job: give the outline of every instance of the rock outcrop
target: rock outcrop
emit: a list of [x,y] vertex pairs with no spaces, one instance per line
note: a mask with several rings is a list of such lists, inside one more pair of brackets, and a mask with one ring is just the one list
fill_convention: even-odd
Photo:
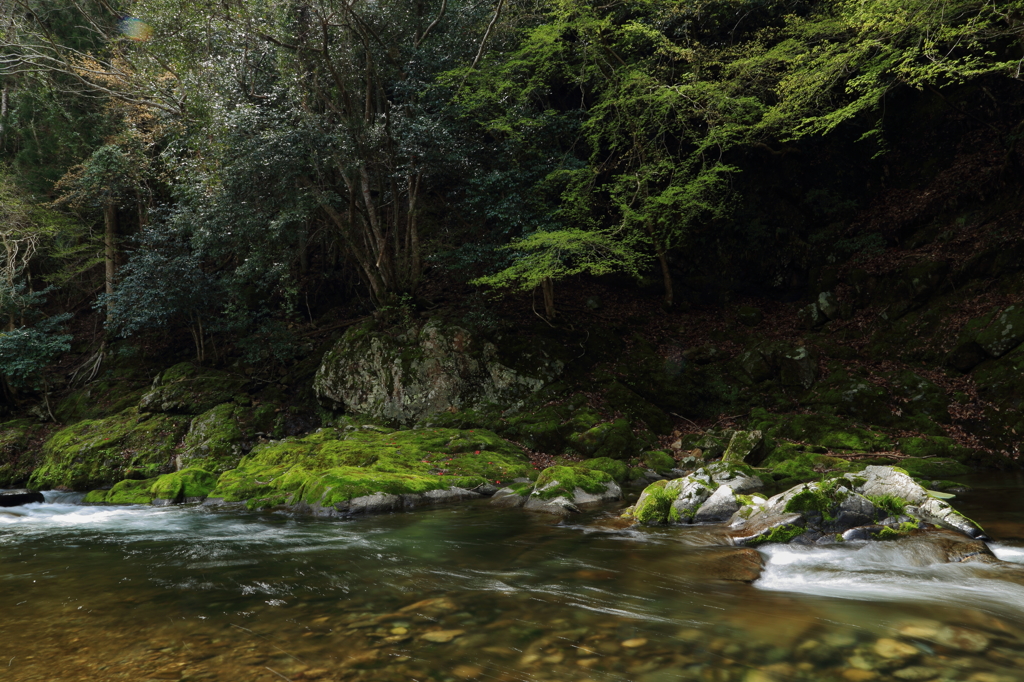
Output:
[[365,326],[350,329],[325,356],[314,380],[314,387],[318,400],[328,409],[366,415],[406,425],[417,423],[434,414],[496,403],[507,411],[515,411],[526,397],[562,374],[562,363],[537,350],[529,359],[534,369],[532,373],[522,373],[503,363],[494,344],[479,339],[466,330],[433,320],[418,328],[410,328],[404,334],[393,335]]

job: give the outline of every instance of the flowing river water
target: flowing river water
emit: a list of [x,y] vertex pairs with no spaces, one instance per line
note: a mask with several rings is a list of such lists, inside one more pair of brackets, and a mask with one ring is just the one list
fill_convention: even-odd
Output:
[[247,514],[202,508],[98,507],[76,505],[76,496],[48,492],[47,503],[0,510],[0,681],[207,680],[233,682],[296,680],[536,680],[766,682],[770,680],[955,680],[975,682],[1024,681],[1024,478],[1002,474],[969,481],[977,487],[954,502],[989,530],[993,550],[1007,565],[939,564],[916,542],[856,543],[831,548],[762,547],[766,570],[754,584],[725,580],[730,550],[708,547],[707,529],[624,529],[608,509],[565,521],[517,510],[493,509],[484,503],[343,521]]

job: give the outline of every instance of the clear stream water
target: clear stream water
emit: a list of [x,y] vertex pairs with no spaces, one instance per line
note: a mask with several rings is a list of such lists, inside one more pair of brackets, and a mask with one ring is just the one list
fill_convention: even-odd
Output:
[[1024,478],[1001,475],[976,478],[956,505],[986,527],[1005,566],[935,564],[912,540],[809,549],[775,545],[762,548],[767,568],[755,584],[720,580],[723,549],[709,547],[707,529],[617,529],[612,508],[565,522],[516,510],[494,510],[485,503],[342,521],[214,511],[204,508],[96,507],[76,505],[76,496],[47,493],[47,503],[0,510],[0,681],[190,680],[240,681],[309,680],[536,680],[765,682],[769,680],[958,680],[974,682],[1024,681]]

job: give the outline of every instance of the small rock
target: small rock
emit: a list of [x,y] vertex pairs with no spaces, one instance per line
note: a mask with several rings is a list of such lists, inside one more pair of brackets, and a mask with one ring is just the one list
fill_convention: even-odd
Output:
[[882,638],[875,642],[873,649],[877,655],[883,658],[892,659],[913,657],[920,653],[917,648],[909,644],[888,638]]
[[631,638],[633,639],[626,640],[621,643],[622,646],[626,648],[638,648],[643,646],[647,644],[648,640],[645,638]]
[[472,679],[478,677],[483,673],[483,669],[477,666],[465,665],[459,665],[452,669],[452,673],[457,677],[464,679]]
[[400,613],[424,611],[453,611],[458,609],[457,603],[446,597],[435,598],[423,600],[399,609]]
[[938,631],[933,638],[936,643],[947,647],[971,653],[980,653],[989,647],[989,638],[978,632],[954,626],[945,626]]
[[942,626],[941,622],[928,619],[919,619],[921,620],[908,621],[898,624],[896,629],[902,636],[913,639],[920,639],[931,640],[935,638],[939,630]]
[[894,671],[892,675],[898,679],[914,682],[922,682],[933,679],[941,673],[935,669],[922,666],[913,666]]
[[428,632],[420,636],[420,639],[434,643],[447,643],[464,634],[465,630],[440,630]]
[[875,679],[879,676],[876,672],[869,670],[864,670],[856,668],[850,668],[843,671],[841,674],[844,680],[848,680],[850,682],[867,682]]

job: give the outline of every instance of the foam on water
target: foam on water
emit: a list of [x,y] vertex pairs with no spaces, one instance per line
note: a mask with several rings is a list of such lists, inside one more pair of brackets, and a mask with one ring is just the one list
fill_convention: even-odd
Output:
[[[824,547],[811,547],[791,545],[769,545],[760,549],[767,560],[765,570],[755,586],[763,590],[792,592],[851,600],[928,603],[977,607],[994,613],[1019,614],[1024,609],[1024,573],[1015,566],[988,565],[977,563],[946,563],[928,543],[909,540],[884,543],[862,543]],[[995,545],[992,550],[1001,560],[1024,564],[1024,548]]]

